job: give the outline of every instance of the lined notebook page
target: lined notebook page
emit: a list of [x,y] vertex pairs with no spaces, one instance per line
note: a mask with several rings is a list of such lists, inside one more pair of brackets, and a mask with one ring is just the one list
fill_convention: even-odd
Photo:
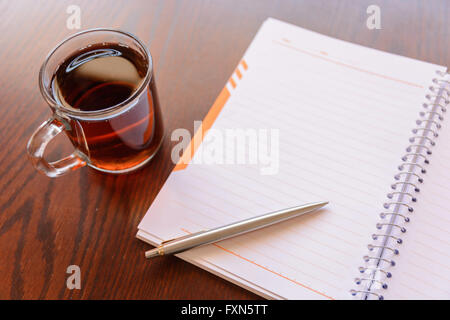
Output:
[[[418,199],[418,203],[414,207],[414,212],[411,216],[411,220],[406,226],[408,231],[403,235],[404,243],[400,249],[400,254],[397,259],[398,265],[398,270],[393,271],[393,279],[385,298],[404,299],[450,299],[450,176],[450,126],[445,118],[442,128],[439,132],[439,136],[436,140],[436,145],[433,149],[433,154],[430,158],[430,164],[427,169]],[[450,78],[448,75],[446,80],[450,82]],[[446,88],[450,91],[450,84]]]
[[[262,26],[218,99],[225,103],[212,127],[222,131],[233,128],[278,130],[279,165],[275,175],[261,175],[262,164],[219,165],[198,164],[204,148],[221,140],[207,135],[187,167],[172,173],[139,226],[138,237],[153,244],[192,232],[211,228],[256,215],[313,201],[327,200],[331,202],[324,210],[230,239],[182,253],[180,257],[266,297],[281,299],[325,299],[350,298],[349,292],[376,223],[384,200],[422,104],[425,92],[438,66],[373,50],[327,37],[269,18]],[[269,140],[276,147],[276,141]]]

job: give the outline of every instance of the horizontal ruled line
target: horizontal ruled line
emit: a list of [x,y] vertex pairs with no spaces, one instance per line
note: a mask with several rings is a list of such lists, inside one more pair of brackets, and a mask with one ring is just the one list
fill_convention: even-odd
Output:
[[283,46],[311,56],[317,58],[348,68],[361,72],[386,79],[398,82],[407,85],[419,88],[423,88],[423,86],[418,84],[399,79],[385,75],[370,71],[345,63],[335,60],[316,54],[307,51],[293,46],[292,45],[283,43],[277,40],[272,41]]

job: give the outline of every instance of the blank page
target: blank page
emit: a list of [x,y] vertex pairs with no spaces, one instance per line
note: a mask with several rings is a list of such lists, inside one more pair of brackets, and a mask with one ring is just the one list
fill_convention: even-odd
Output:
[[[331,202],[325,209],[250,233],[182,253],[180,257],[266,297],[281,299],[326,299],[347,298],[373,232],[383,203],[421,107],[428,86],[438,66],[374,50],[327,37],[274,19],[268,19],[264,23],[214,105],[224,103],[212,127],[220,132],[232,129],[250,129],[265,133],[272,152],[278,152],[278,161],[269,162],[263,157],[255,164],[204,164],[205,149],[223,141],[209,131],[188,166],[172,173],[139,226],[138,237],[153,244],[179,236],[276,210],[315,201],[327,200]],[[232,146],[225,144],[223,150],[227,153]],[[248,143],[247,149],[259,147]]]

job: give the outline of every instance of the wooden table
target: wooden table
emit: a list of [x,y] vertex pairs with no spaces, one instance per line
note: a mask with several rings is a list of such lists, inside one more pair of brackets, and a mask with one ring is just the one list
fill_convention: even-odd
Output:
[[[251,1],[247,0],[199,1],[121,1],[113,0],[77,1],[0,0],[0,7],[0,230],[0,299],[254,299],[258,296],[174,257],[146,261],[143,254],[150,246],[136,239],[137,226],[173,167],[170,157],[172,143],[168,134],[161,150],[149,166],[133,174],[118,176],[102,174],[86,168],[56,179],[47,178],[36,171],[27,159],[25,147],[30,135],[51,113],[40,95],[37,81],[39,68],[49,50],[65,37],[77,31],[66,29],[67,7],[76,3],[81,9],[81,29],[97,27],[115,27],[134,33],[148,45],[153,56],[158,87],[168,133],[182,127],[193,131],[193,121],[202,119],[239,61],[262,22],[270,16],[337,38],[402,55],[450,66],[448,47],[450,36],[450,3],[446,0],[393,0]],[[366,26],[367,8],[372,3],[381,7],[381,30],[369,30]],[[81,269],[81,290],[67,290],[66,285],[68,265],[78,265]],[[72,151],[64,136],[53,144],[48,157],[56,159]]]

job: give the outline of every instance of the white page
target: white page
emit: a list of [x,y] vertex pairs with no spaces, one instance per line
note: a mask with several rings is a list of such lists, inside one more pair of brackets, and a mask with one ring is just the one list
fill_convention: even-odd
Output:
[[234,73],[226,87],[230,95],[214,124],[213,129],[247,128],[279,130],[279,171],[273,175],[261,175],[261,165],[217,165],[195,164],[202,156],[202,150],[213,142],[207,143],[208,135],[187,168],[172,173],[139,226],[139,237],[155,244],[160,239],[168,239],[279,209],[314,201],[329,200],[330,204],[321,211],[215,244],[193,249],[179,256],[267,297],[293,299],[325,299],[350,298],[349,292],[374,228],[386,194],[421,107],[425,91],[438,66],[358,46],[324,36],[269,18],[261,28],[243,58],[249,67],[246,71],[239,64],[242,80]]
[[[429,158],[430,163],[427,167],[427,173],[423,175],[424,181],[420,192],[417,196],[417,202],[414,206],[414,211],[411,215],[411,221],[405,225],[407,232],[403,235],[404,243],[398,247],[400,254],[395,258],[398,268],[392,271],[393,276],[386,294],[386,298],[401,299],[450,299],[450,126],[445,119],[441,130],[438,130],[439,136],[436,140],[436,145],[433,149],[433,153]],[[450,85],[447,85],[446,90],[450,91]],[[447,76],[447,81],[450,81],[450,76]],[[439,102],[444,105],[443,99]]]

